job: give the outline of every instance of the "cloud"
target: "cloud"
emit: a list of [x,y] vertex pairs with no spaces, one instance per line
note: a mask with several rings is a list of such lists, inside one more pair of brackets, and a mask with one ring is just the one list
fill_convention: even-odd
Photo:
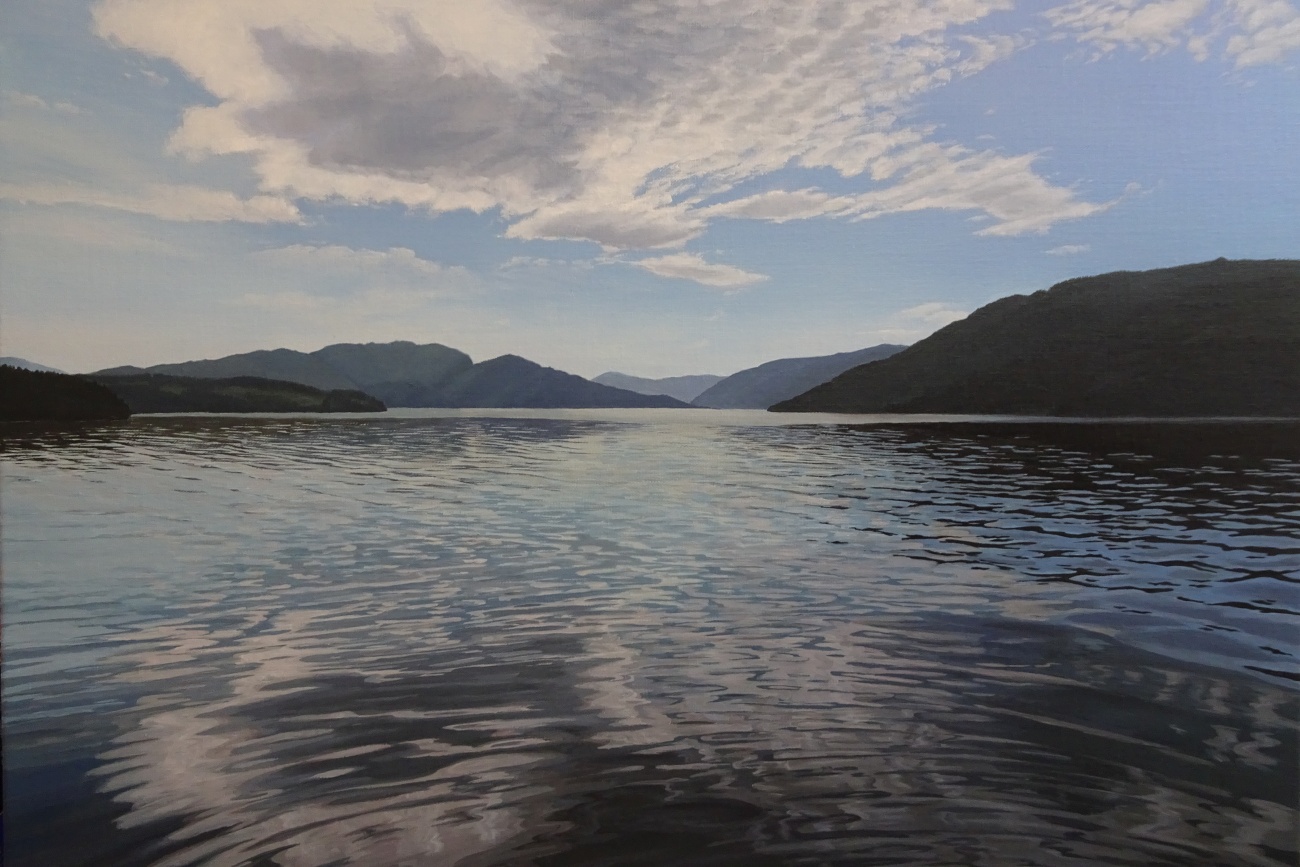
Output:
[[252,259],[263,280],[287,289],[244,294],[239,303],[268,310],[292,311],[336,307],[340,304],[358,305],[373,302],[387,309],[415,307],[434,299],[467,294],[478,287],[478,279],[463,266],[451,266],[422,258],[409,248],[397,247],[380,250],[355,248],[339,245],[305,245],[299,244],[265,250],[253,254]]
[[890,313],[882,317],[870,328],[856,332],[854,341],[864,345],[872,342],[911,344],[928,336],[946,325],[965,318],[969,315],[969,311],[957,307],[948,302],[933,301],[920,304]]
[[707,286],[731,290],[737,290],[768,279],[766,275],[748,272],[734,266],[706,262],[700,255],[689,253],[675,253],[662,256],[638,260],[630,263],[662,277],[690,280]]
[[243,199],[230,192],[189,185],[167,184],[151,184],[141,193],[116,193],[74,184],[31,183],[27,184],[0,184],[0,199],[41,206],[74,205],[98,207],[144,215],[166,220],[185,222],[220,222],[233,221],[253,223],[301,222],[301,214],[293,203],[279,196],[258,195]]
[[823,191],[815,189],[774,190],[734,200],[709,207],[703,212],[711,216],[718,216],[764,220],[776,223],[846,212],[853,203],[842,197],[833,197]]
[[1078,40],[1091,44],[1102,54],[1122,46],[1139,47],[1152,54],[1185,44],[1191,32],[1191,25],[1207,8],[1208,0],[1079,0],[1048,11],[1045,15],[1055,28],[1071,31]]
[[1232,5],[1239,31],[1229,38],[1226,48],[1228,55],[1234,58],[1239,68],[1279,62],[1294,52],[1300,51],[1300,8],[1281,0],[1235,0]]
[[608,264],[614,260],[596,259],[565,259],[531,256],[513,256],[498,265],[496,270],[504,272],[522,270],[555,269],[564,269],[589,271],[598,264]]
[[459,265],[448,265],[425,259],[406,247],[391,247],[386,250],[368,250],[336,244],[293,244],[253,253],[252,264],[275,285],[291,287],[292,291],[263,292],[259,297],[262,307],[302,307],[302,303],[293,301],[295,293],[322,303],[331,298],[353,298],[363,292],[393,292],[397,295],[410,295],[425,299],[468,294],[478,289],[480,282],[469,269]]
[[446,265],[422,258],[409,248],[396,247],[385,250],[361,249],[338,245],[307,245],[299,244],[265,250],[255,254],[262,261],[295,268],[322,268],[335,271],[399,274],[415,277],[441,277],[453,275],[459,278],[469,277],[469,272],[462,267]]
[[381,335],[405,332],[445,320],[449,305],[474,293],[481,287],[478,280],[468,269],[424,259],[409,248],[395,247],[381,250],[332,245],[309,245],[297,244],[257,252],[251,256],[254,283],[259,288],[230,297],[228,305],[257,311],[278,321],[290,321],[315,333],[342,334],[368,333]]
[[1208,59],[1215,44],[1227,37],[1223,52],[1240,68],[1280,62],[1300,48],[1300,9],[1286,0],[1225,0],[1220,4],[1213,4],[1208,0],[1076,0],[1044,13],[1053,27],[1093,47],[1099,56],[1124,48],[1139,48],[1151,55],[1181,47],[1185,48],[1199,60]]
[[980,211],[997,221],[977,231],[977,235],[1008,236],[1043,232],[1058,222],[1090,216],[1105,211],[1119,201],[1092,203],[1078,200],[1070,189],[1052,185],[1031,170],[1037,156],[1033,154],[1011,157],[992,152],[971,152],[959,147],[943,147],[927,144],[906,151],[893,160],[901,174],[901,179],[892,186],[857,197],[852,210],[862,220],[887,214],[931,209]]
[[1047,255],[1063,256],[1079,254],[1090,251],[1091,247],[1089,244],[1068,244],[1052,248],[1045,251]]
[[61,101],[52,103],[37,95],[10,90],[5,92],[5,101],[13,106],[44,111],[52,111],[64,114],[75,115],[84,113],[80,107],[72,103]]
[[335,320],[350,318],[358,322],[367,319],[391,320],[404,314],[420,312],[425,313],[433,297],[432,293],[406,289],[381,288],[365,290],[349,296],[322,295],[300,290],[291,290],[279,292],[248,292],[237,296],[233,302],[236,306],[252,308],[270,313],[297,315],[311,314],[314,319],[322,316],[331,317]]
[[969,311],[956,308],[944,302],[928,302],[897,312],[892,319],[896,322],[918,323],[937,328],[965,318],[969,315]]
[[[591,240],[609,251],[681,247],[719,218],[772,220],[879,215],[929,207],[984,210],[998,221],[989,234],[1032,231],[1100,209],[1035,174],[1032,159],[936,148],[931,131],[904,122],[922,95],[1006,58],[1025,42],[1022,37],[971,32],[1012,0],[889,0],[785,2],[781,0],[644,0],[599,0],[565,5],[537,0],[378,0],[363,4],[334,0],[104,0],[94,9],[97,33],[122,45],[172,62],[211,93],[216,104],[190,106],[170,141],[171,152],[197,158],[220,153],[251,155],[265,193],[282,197],[360,203],[396,203],[430,212],[499,210],[510,238]],[[851,199],[802,188],[739,196],[740,185],[790,169],[831,170],[859,186]],[[922,177],[931,170],[943,176],[933,184]]]

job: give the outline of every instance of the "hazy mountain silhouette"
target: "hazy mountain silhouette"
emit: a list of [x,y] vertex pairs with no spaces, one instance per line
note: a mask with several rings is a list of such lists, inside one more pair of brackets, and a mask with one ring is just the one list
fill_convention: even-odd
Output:
[[725,377],[717,375],[690,375],[653,379],[633,376],[618,372],[610,371],[595,377],[592,381],[600,384],[648,395],[662,394],[670,396],[682,401],[689,402]]
[[438,344],[417,345],[406,341],[379,344],[335,344],[310,353],[286,349],[256,351],[209,360],[157,365],[148,368],[120,367],[95,372],[96,378],[150,373],[205,379],[224,379],[247,376],[298,383],[323,390],[357,390],[373,396],[388,406],[417,407],[646,407],[685,406],[682,402],[661,396],[648,396],[599,384],[510,355],[475,365],[466,353]]
[[50,367],[19,357],[0,357],[0,366],[6,366],[33,371],[42,372],[46,372],[63,373],[63,371]]
[[358,390],[323,390],[299,383],[255,377],[212,378],[182,377],[159,374],[113,375],[95,374],[84,377],[109,389],[126,403],[132,413],[207,412],[381,412],[386,408],[381,401]]
[[686,407],[690,405],[665,395],[645,395],[596,383],[578,376],[543,366],[515,355],[505,355],[475,365],[447,382],[436,395],[430,393],[428,406],[469,407],[593,408],[598,407]]
[[772,409],[778,411],[974,413],[1090,416],[1300,416],[1300,260],[1219,261],[1141,272],[1120,272],[1071,280],[1027,296],[1013,296],[990,303],[891,358],[863,365]]
[[147,368],[125,367],[96,371],[97,375],[123,375],[143,372],[210,379],[249,376],[299,383],[323,390],[348,389],[365,391],[390,405],[403,405],[401,399],[407,394],[441,382],[471,366],[473,361],[465,353],[439,344],[418,345],[406,340],[382,344],[336,344],[308,353],[287,349],[262,350],[214,359],[155,365]]
[[794,397],[860,364],[887,357],[906,348],[898,345],[883,344],[856,351],[823,356],[780,359],[738,372],[722,380],[697,396],[692,402],[697,406],[716,408],[743,408],[764,409],[779,401]]
[[128,406],[110,390],[102,385],[76,376],[50,371],[36,371],[3,364],[0,368],[0,421],[63,421],[128,418],[130,414]]

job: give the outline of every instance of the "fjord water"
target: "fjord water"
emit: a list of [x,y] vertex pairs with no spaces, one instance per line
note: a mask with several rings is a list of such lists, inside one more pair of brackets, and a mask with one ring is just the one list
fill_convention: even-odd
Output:
[[7,865],[283,865],[1288,865],[1296,862],[1300,590],[1300,459],[1205,446],[1199,429],[1165,425],[1161,448],[1089,447],[1089,437],[937,425],[857,426],[762,413],[640,411],[293,418],[146,418],[87,430],[11,428],[4,437],[4,711]]

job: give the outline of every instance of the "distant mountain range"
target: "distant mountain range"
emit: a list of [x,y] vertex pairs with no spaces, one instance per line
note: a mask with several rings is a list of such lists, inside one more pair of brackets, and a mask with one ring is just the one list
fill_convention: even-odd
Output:
[[286,349],[265,350],[206,360],[157,365],[148,368],[118,367],[95,372],[96,377],[132,375],[147,373],[206,379],[222,379],[248,376],[299,383],[327,391],[354,390],[369,394],[391,407],[530,407],[534,408],[657,407],[685,407],[689,404],[664,395],[646,395],[599,384],[510,354],[476,364],[463,352],[438,344],[417,345],[407,340],[381,344],[337,344],[309,353]]
[[542,366],[518,356],[507,355],[476,364],[452,378],[440,387],[436,395],[430,394],[423,406],[468,407],[555,407],[578,408],[621,407],[688,407],[686,403],[664,395],[645,395],[596,383],[578,376]]
[[441,383],[473,366],[470,357],[463,352],[438,344],[419,345],[405,341],[383,344],[335,344],[310,353],[287,349],[262,350],[214,359],[155,365],[147,368],[121,367],[97,371],[96,375],[110,376],[149,373],[208,379],[219,379],[250,376],[298,383],[322,390],[361,390],[392,406],[423,404],[409,402],[424,394],[430,386]]
[[1014,414],[1074,416],[1300,416],[1300,260],[1218,261],[1143,272],[1120,272],[1066,281],[1044,291],[999,299],[891,357],[854,368],[804,394],[771,407],[776,411]]
[[648,395],[667,395],[689,403],[698,395],[724,378],[723,376],[703,374],[651,379],[633,376],[612,371],[596,376],[592,381],[597,383]]
[[17,357],[0,357],[0,366],[8,366],[20,369],[41,372],[63,373],[60,370],[33,362],[23,358]]
[[906,348],[899,345],[882,344],[860,350],[823,356],[779,359],[741,371],[723,379],[694,398],[693,403],[700,407],[739,409],[765,409],[776,403],[796,396],[854,367],[874,360],[886,358]]

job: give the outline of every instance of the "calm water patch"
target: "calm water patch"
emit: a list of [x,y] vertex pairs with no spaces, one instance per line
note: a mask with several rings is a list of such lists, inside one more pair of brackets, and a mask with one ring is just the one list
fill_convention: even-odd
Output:
[[634,411],[548,413],[399,413],[369,418],[146,418],[92,429],[9,428],[4,438],[4,705],[7,865],[307,867],[334,865],[1291,865],[1297,861],[1297,719],[1300,702],[1300,456],[1275,444],[1300,441],[1300,427],[885,424],[732,412]]

